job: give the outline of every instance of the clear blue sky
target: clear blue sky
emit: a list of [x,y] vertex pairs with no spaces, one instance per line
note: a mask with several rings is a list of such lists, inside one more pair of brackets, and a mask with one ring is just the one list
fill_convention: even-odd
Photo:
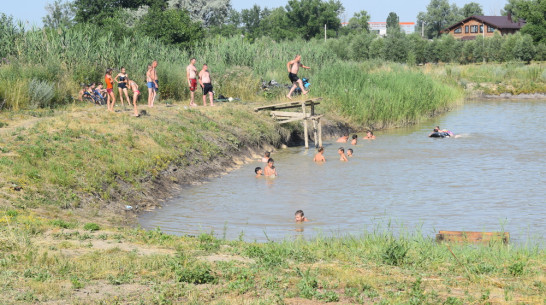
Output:
[[[376,1],[352,0],[341,0],[345,10],[344,16],[348,19],[356,12],[366,10],[371,16],[371,21],[385,21],[389,13],[393,12],[397,13],[401,21],[408,22],[412,21],[415,22],[418,12],[425,11],[430,0],[388,0]],[[2,4],[0,7],[0,12],[10,15],[31,25],[36,25],[41,26],[41,21],[46,12],[44,8],[47,3],[53,2],[53,0],[2,0]],[[266,6],[272,8],[286,5],[288,1],[284,0],[275,1],[275,4],[264,4],[264,1],[250,0],[231,0],[232,5],[235,9],[240,10],[244,8],[251,8],[255,3],[262,7]],[[506,0],[476,0],[473,1],[481,4],[485,15],[499,15],[501,10],[507,2]],[[450,0],[450,3],[455,3],[460,7],[473,0]]]

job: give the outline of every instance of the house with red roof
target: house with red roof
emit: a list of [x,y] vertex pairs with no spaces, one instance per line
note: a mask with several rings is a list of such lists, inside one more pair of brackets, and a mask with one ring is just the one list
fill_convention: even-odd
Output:
[[525,21],[520,19],[518,22],[513,22],[510,14],[507,16],[471,16],[459,22],[458,22],[443,30],[442,33],[448,33],[458,39],[465,40],[473,40],[479,35],[485,37],[493,36],[497,32],[502,35],[513,34],[520,30],[525,25]]

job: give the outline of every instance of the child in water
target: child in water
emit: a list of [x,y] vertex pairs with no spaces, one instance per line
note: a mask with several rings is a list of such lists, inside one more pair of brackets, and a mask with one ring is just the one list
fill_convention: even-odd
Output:
[[255,170],[256,178],[258,178],[262,176],[263,172],[261,167],[256,167]]
[[324,149],[323,147],[319,147],[318,150],[318,151],[314,157],[314,162],[324,162],[326,161],[324,155],[323,157]]
[[374,136],[372,131],[367,131],[367,135],[366,135],[365,139],[375,139],[375,136]]
[[350,148],[348,149],[347,150],[347,157],[352,157],[353,155],[353,150],[354,149]]
[[301,210],[299,210],[295,212],[295,222],[306,222],[309,220],[304,216],[304,212]]
[[357,134],[353,134],[351,142],[352,145],[357,145],[357,140],[358,136]]
[[267,163],[267,166],[265,167],[264,174],[267,177],[276,177],[277,175],[276,169],[274,165],[274,160],[271,158],[270,157]]
[[271,152],[267,151],[264,153],[264,157],[262,157],[262,161],[263,163],[267,163],[270,158],[270,153]]
[[348,161],[347,157],[346,157],[344,148],[342,147],[341,146],[338,150],[338,154],[340,155],[340,161],[346,162],[347,161]]
[[344,135],[337,140],[336,142],[341,143],[346,143],[348,141],[349,135],[347,134],[348,135]]

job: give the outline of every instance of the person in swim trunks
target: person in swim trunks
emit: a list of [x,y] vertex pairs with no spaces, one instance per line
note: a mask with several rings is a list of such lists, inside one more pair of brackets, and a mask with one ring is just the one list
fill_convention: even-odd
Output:
[[292,86],[287,96],[286,97],[291,100],[291,96],[294,90],[299,86],[302,91],[303,96],[309,92],[305,90],[305,89],[303,85],[302,80],[298,78],[297,74],[299,70],[300,66],[301,67],[305,69],[310,69],[310,67],[304,66],[301,62],[301,55],[297,55],[295,58],[287,63],[287,67],[289,74],[288,76],[293,85]]
[[206,100],[207,94],[209,97],[211,107],[212,106],[214,106],[213,101],[213,87],[211,83],[210,73],[208,70],[208,65],[204,64],[202,69],[199,73],[199,80],[200,84],[203,89],[203,103],[205,107],[206,105]]
[[190,60],[190,64],[186,68],[188,84],[190,91],[190,106],[197,106],[194,101],[194,93],[196,89],[197,83],[197,70],[195,66],[196,59],[195,58],[191,58]]
[[130,104],[130,100],[128,95],[127,86],[128,76],[124,67],[121,67],[120,74],[119,72],[115,78],[115,80],[118,84],[118,88],[120,99],[122,106],[123,108],[124,106],[123,98],[123,94],[125,95],[127,102],[128,106]]
[[113,92],[113,82],[112,71],[114,71],[110,68],[109,67],[106,71],[105,75],[105,79],[107,95],[107,107],[108,111],[114,111],[115,97],[114,93]]
[[140,96],[140,91],[138,90],[138,86],[135,81],[131,80],[128,80],[128,84],[133,93],[133,104],[134,112],[133,116],[137,117],[141,116],[138,113],[137,105],[137,101],[139,94]]
[[148,89],[148,107],[153,107],[153,103],[155,94],[155,83],[153,80],[153,70],[152,65],[148,65],[148,68],[146,74],[146,81]]

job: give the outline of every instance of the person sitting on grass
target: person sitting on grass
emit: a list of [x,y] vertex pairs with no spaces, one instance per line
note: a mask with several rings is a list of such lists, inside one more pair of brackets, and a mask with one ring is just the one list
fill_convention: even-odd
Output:
[[295,222],[299,222],[298,223],[302,222],[306,222],[309,220],[304,216],[304,212],[301,210],[299,210],[295,212]]
[[313,162],[314,161],[319,163],[324,162],[326,161],[324,155],[323,157],[324,149],[323,147],[319,147],[318,150],[319,151],[315,154]]
[[257,167],[255,168],[255,172],[256,176],[254,177],[258,178],[262,176],[263,175],[263,171],[261,167]]
[[347,161],[348,161],[347,157],[346,157],[344,148],[342,147],[341,146],[338,150],[338,154],[340,155],[340,161],[346,162]]

